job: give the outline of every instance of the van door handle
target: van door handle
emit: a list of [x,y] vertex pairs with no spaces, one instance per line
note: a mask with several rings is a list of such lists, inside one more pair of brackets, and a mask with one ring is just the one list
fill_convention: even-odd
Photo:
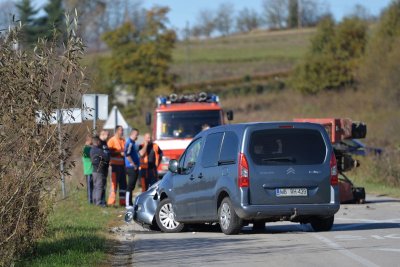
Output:
[[202,179],[203,177],[202,173],[201,172],[198,176],[199,179]]
[[192,180],[194,180],[195,179],[193,174],[192,174],[189,179]]

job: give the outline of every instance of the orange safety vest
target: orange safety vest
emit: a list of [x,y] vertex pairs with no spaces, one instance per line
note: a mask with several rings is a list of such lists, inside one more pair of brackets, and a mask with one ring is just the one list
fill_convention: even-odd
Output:
[[[160,161],[160,157],[158,151],[159,151],[158,147],[159,148],[157,144],[153,143],[153,149],[155,153],[155,166],[158,167]],[[148,167],[148,155],[146,150],[146,154],[142,157],[140,159],[140,167],[143,169],[147,169]]]
[[124,158],[121,154],[121,152],[124,152],[125,142],[126,141],[122,138],[118,138],[114,136],[112,137],[111,137],[107,143],[107,145],[109,148],[111,153],[110,164],[115,165],[124,165],[125,163]]

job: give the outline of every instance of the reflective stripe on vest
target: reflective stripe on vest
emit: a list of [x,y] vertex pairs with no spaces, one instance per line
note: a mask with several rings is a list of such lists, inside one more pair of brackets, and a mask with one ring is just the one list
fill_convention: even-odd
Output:
[[[145,156],[140,158],[140,167],[144,169],[147,169],[148,167],[148,158],[147,149],[146,152]],[[160,159],[158,152],[158,145],[154,143],[153,144],[153,148],[155,155],[155,166],[157,167],[159,165]]]
[[111,157],[110,162],[110,164],[115,165],[123,165],[125,164],[124,159],[125,158],[117,157]]

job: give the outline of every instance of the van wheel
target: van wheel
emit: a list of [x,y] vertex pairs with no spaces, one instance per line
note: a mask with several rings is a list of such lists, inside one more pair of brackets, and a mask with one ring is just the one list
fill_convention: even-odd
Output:
[[239,233],[242,227],[243,221],[237,215],[233,207],[231,200],[227,197],[225,197],[222,201],[218,210],[219,221],[220,227],[223,233],[227,235],[231,235]]
[[331,217],[321,218],[319,217],[312,219],[311,224],[312,228],[317,232],[326,231],[330,231],[333,225],[334,221],[334,216],[329,216]]
[[156,211],[156,221],[158,226],[162,232],[171,233],[181,232],[184,227],[184,223],[180,223],[175,220],[175,214],[173,210],[171,201],[167,198],[167,199],[162,200],[159,204]]

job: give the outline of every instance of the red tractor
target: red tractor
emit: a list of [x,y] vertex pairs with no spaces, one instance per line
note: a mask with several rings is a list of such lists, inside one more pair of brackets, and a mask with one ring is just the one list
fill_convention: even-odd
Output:
[[341,203],[358,203],[360,204],[365,203],[365,189],[362,187],[355,187],[352,182],[344,173],[360,165],[358,161],[353,159],[351,153],[351,148],[346,140],[365,138],[367,131],[366,124],[359,122],[354,122],[350,119],[346,118],[297,118],[293,121],[300,122],[306,122],[317,123],[323,125],[330,137],[334,150],[337,162],[337,165],[340,176],[339,177],[339,186]]

